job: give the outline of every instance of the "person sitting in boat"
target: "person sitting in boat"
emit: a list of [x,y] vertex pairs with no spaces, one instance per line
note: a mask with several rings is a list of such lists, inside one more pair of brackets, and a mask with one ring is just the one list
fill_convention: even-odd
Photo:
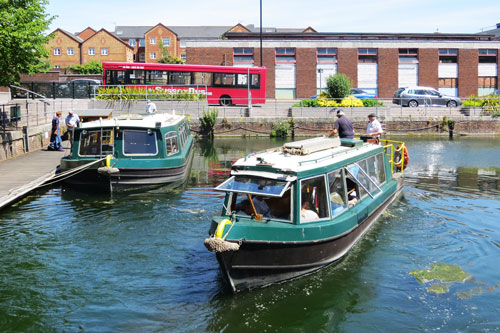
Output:
[[307,220],[312,220],[319,219],[319,217],[317,213],[312,210],[311,211],[311,206],[309,201],[304,201],[301,208],[301,219],[302,221]]
[[265,217],[271,217],[270,209],[269,207],[262,196],[254,196],[252,200],[254,204],[256,210],[258,214],[262,214],[264,218]]
[[253,210],[248,199],[246,199],[242,201],[237,205],[237,215],[250,216],[253,214]]
[[330,194],[331,208],[332,212],[332,216],[338,213],[344,209],[346,207],[344,201],[339,193],[335,192],[333,192],[331,193]]

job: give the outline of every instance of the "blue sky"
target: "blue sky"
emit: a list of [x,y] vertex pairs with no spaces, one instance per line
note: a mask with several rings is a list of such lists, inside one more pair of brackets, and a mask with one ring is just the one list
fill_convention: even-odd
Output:
[[[421,0],[417,1],[391,0],[355,0],[347,1],[325,0],[263,0],[263,26],[287,28],[307,27],[311,26],[321,32],[419,32],[430,33],[438,31],[444,33],[472,33],[495,28],[496,23],[500,23],[500,0],[479,0],[473,1],[453,0]],[[46,10],[49,14],[58,16],[51,26],[51,30],[59,28],[74,32],[80,31],[89,26],[96,29],[105,28],[113,32],[115,25],[154,25],[160,22],[166,25],[215,25],[232,26],[238,23],[259,25],[259,0],[246,1],[208,0],[191,0],[187,1],[167,0],[148,0],[143,2],[135,0],[50,0]]]

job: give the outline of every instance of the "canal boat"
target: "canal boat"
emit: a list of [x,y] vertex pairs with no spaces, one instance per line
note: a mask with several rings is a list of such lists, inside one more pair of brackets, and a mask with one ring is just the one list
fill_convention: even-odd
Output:
[[383,140],[384,146],[359,140],[321,137],[288,143],[280,147],[250,154],[234,163],[231,169],[231,177],[215,188],[226,193],[221,214],[212,219],[208,237],[204,243],[209,250],[215,253],[224,276],[234,292],[260,287],[296,278],[316,271],[341,259],[369,229],[390,203],[396,199],[402,190],[404,168],[408,159],[402,158],[405,147],[403,142]]
[[193,141],[187,120],[184,116],[169,114],[129,114],[110,119],[103,119],[81,123],[74,130],[71,154],[61,159],[60,172],[69,174],[66,183],[84,188],[89,187],[98,187],[105,190],[117,191],[147,186],[158,186],[163,185],[178,186],[186,181],[193,157]]

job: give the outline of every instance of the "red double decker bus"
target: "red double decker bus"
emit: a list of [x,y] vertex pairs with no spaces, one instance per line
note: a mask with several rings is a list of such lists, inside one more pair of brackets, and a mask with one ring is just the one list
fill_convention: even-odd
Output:
[[114,86],[119,85],[163,89],[170,91],[187,90],[191,93],[199,93],[206,94],[208,103],[225,105],[240,104],[248,104],[249,92],[252,104],[264,104],[266,97],[266,67],[242,67],[172,64],[121,63],[113,62],[103,62],[103,86]]

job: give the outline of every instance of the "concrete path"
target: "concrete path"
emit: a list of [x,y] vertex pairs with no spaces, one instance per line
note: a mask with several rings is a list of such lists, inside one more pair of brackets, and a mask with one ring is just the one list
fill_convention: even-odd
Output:
[[60,164],[60,159],[69,153],[69,148],[66,148],[64,152],[40,150],[28,153],[21,156],[3,161],[0,161],[0,209],[20,199],[40,185],[54,177],[57,166]]

